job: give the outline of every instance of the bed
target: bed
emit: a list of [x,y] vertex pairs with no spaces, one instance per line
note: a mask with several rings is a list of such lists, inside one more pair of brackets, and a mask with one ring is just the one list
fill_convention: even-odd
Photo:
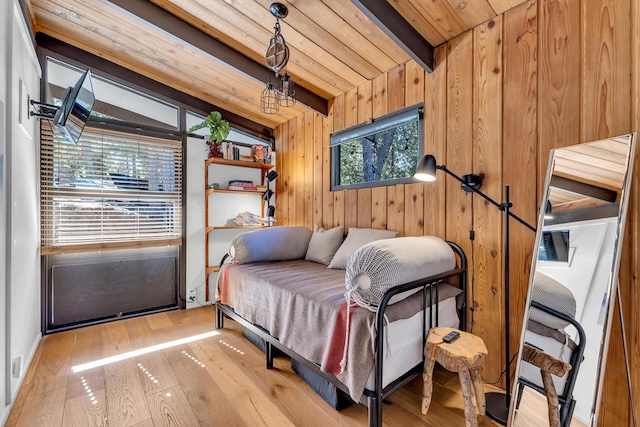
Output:
[[[524,335],[524,343],[539,351],[564,362],[570,366],[570,370],[562,377],[552,376],[553,384],[558,395],[558,400],[561,405],[559,417],[563,427],[570,425],[575,403],[573,392],[575,384],[583,358],[586,341],[586,336],[582,327],[575,318],[576,310],[576,301],[571,291],[559,282],[537,271],[534,276],[531,294],[531,305]],[[525,385],[545,395],[540,369],[527,361],[523,360],[520,366],[518,381],[518,391],[515,409],[519,409]],[[576,340],[571,337],[575,334]]]
[[[424,343],[428,329],[435,326],[466,328],[466,256],[456,244],[443,242],[455,262],[444,271],[407,281],[407,265],[414,263],[422,271],[431,271],[422,264],[429,264],[429,255],[420,254],[410,248],[415,244],[425,245],[425,238],[396,238],[363,245],[350,256],[346,269],[327,268],[325,264],[309,261],[303,258],[270,260],[255,257],[248,262],[222,265],[218,279],[217,327],[222,329],[225,316],[238,322],[264,341],[267,368],[272,368],[274,347],[367,407],[370,427],[382,424],[382,403],[385,398],[422,372]],[[385,288],[375,305],[355,304],[352,299],[367,299],[372,293],[360,293],[360,298],[352,298],[347,305],[345,294],[350,295],[348,284],[368,277],[383,277],[383,255],[388,258],[390,246],[394,255],[401,254],[392,270],[394,279],[386,278],[385,283],[403,278],[401,283],[393,283]],[[378,339],[378,330],[383,330],[382,339]],[[364,260],[356,269],[357,259]],[[274,239],[268,239],[272,248]]]

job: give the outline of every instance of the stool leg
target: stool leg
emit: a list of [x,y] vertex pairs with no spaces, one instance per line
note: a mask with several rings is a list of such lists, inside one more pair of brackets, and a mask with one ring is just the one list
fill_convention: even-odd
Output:
[[559,405],[558,398],[552,378],[550,373],[546,371],[541,369],[541,373],[544,387],[546,394],[548,406],[549,424],[550,427],[560,427],[559,409]]
[[484,390],[481,376],[479,368],[474,368],[470,370],[470,374],[473,385],[475,392],[476,401],[478,409],[480,415],[485,415],[486,403]]
[[430,404],[432,396],[432,390],[433,386],[432,383],[433,371],[435,363],[435,360],[425,359],[423,374],[423,379],[424,383],[423,388],[422,411],[422,414],[427,414]]
[[475,408],[473,402],[473,391],[471,379],[470,375],[468,371],[459,371],[459,377],[460,381],[463,395],[464,402],[465,422],[466,427],[478,427],[476,413]]

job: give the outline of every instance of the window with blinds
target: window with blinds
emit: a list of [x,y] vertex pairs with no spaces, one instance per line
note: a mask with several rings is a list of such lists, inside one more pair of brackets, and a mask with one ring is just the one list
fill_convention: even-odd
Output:
[[41,245],[43,254],[58,253],[73,251],[180,244],[182,232],[182,141],[167,139],[86,127],[77,145],[72,144],[53,131],[49,122],[43,120],[41,134]]

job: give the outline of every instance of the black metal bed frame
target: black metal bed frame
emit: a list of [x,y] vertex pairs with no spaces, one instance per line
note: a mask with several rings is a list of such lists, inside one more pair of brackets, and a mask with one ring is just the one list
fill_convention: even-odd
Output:
[[[576,328],[579,336],[579,341],[576,348],[571,355],[569,363],[571,365],[571,369],[568,374],[562,393],[558,395],[558,400],[561,405],[560,414],[561,427],[569,427],[576,402],[573,398],[573,391],[581,363],[583,359],[584,351],[586,344],[586,333],[580,324],[572,317],[539,303],[536,301],[531,301],[531,306],[568,322]],[[537,391],[543,395],[546,395],[544,388],[524,378],[518,378],[518,385],[516,405],[517,410],[520,405],[525,385]]]
[[[430,286],[442,283],[447,279],[458,277],[458,284],[463,293],[464,298],[460,312],[460,330],[466,330],[467,320],[467,258],[460,246],[451,242],[447,242],[458,256],[459,260],[459,267],[448,272],[399,285],[388,290],[379,305],[376,315],[376,331],[384,330],[384,314],[389,301],[395,294],[422,287],[423,339],[423,347],[426,342],[427,334],[426,326],[427,322],[426,315],[427,297],[431,307],[433,302],[433,293]],[[421,363],[413,367],[403,375],[383,388],[382,382],[384,345],[385,339],[375,339],[376,351],[374,357],[374,390],[365,389],[360,402],[368,407],[368,427],[380,427],[382,423],[382,406],[384,399],[416,377],[422,374],[424,362],[424,354]],[[309,369],[344,392],[349,394],[347,387],[332,374],[321,371],[319,366],[309,361],[284,345],[261,327],[250,322],[238,315],[230,306],[216,302],[216,329],[224,328],[224,316],[228,317],[242,325],[265,341],[266,368],[271,369],[273,365],[274,348],[280,351]],[[439,309],[436,303],[435,316],[431,309],[429,319],[429,328],[434,326],[438,326]],[[435,289],[435,302],[439,301],[438,285]]]

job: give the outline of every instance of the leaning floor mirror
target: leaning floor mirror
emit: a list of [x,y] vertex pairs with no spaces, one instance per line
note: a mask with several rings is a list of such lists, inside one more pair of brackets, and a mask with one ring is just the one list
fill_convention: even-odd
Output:
[[615,303],[622,242],[637,135],[633,134],[551,150],[532,264],[530,280],[509,416],[509,426],[596,426],[611,328]]

